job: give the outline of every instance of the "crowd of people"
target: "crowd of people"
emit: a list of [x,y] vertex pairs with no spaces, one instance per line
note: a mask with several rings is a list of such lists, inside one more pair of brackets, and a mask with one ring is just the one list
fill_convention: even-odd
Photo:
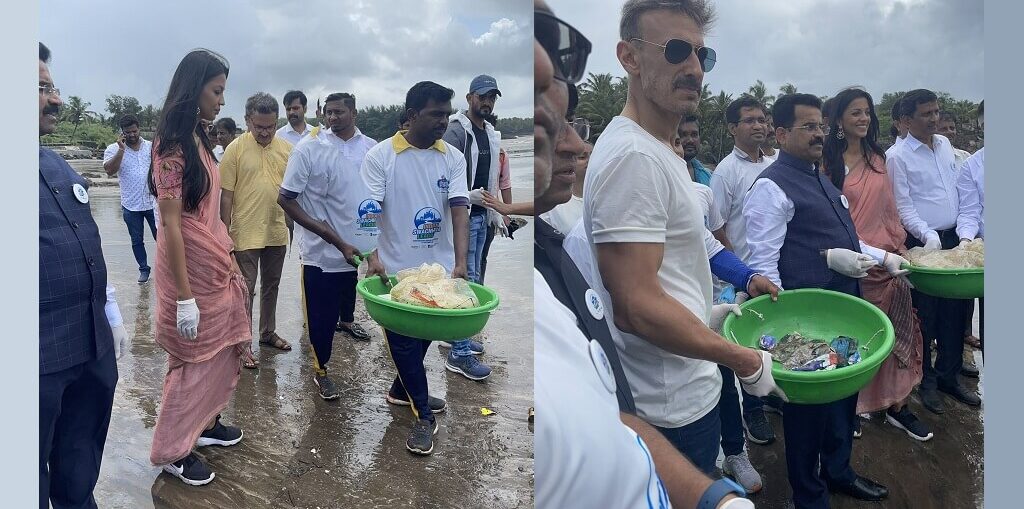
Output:
[[[120,117],[121,136],[104,151],[104,170],[119,179],[122,210],[142,284],[155,283],[154,337],[169,359],[149,461],[190,486],[212,482],[215,472],[194,452],[198,446],[234,446],[245,437],[241,427],[222,422],[220,414],[229,404],[242,369],[260,367],[253,339],[262,347],[290,351],[293,345],[277,333],[275,318],[284,259],[293,237],[297,237],[304,322],[312,351],[312,390],[325,400],[338,399],[343,391],[328,373],[335,333],[344,333],[355,341],[371,341],[371,334],[355,318],[357,267],[365,263],[365,276],[386,278],[404,269],[437,262],[453,277],[483,283],[488,249],[495,235],[506,235],[510,219],[484,204],[484,196],[511,204],[511,178],[493,110],[501,93],[493,76],[479,75],[469,84],[465,111],[453,111],[454,90],[427,80],[410,87],[394,136],[378,142],[359,131],[355,95],[341,92],[327,95],[314,126],[306,122],[307,98],[301,90],[288,91],[280,102],[265,91],[252,94],[245,103],[245,132],[240,134],[233,118],[219,117],[230,70],[225,57],[202,48],[186,54],[173,75],[153,140],[143,139],[135,116]],[[40,147],[40,506],[97,507],[93,495],[110,419],[119,358],[129,342],[107,274],[98,228],[90,212],[88,183],[55,153]],[[431,455],[438,426],[434,415],[445,411],[447,402],[429,392],[424,364],[431,342],[383,331],[398,376],[380,392],[389,404],[408,407],[414,419],[405,446],[413,454]],[[444,367],[473,381],[487,380],[492,369],[479,358],[486,352],[483,343],[467,338],[449,344]],[[54,131],[62,102],[49,71],[50,50],[40,42],[40,136]],[[145,223],[157,244],[152,268],[146,258]],[[251,313],[258,299],[260,317],[254,332]],[[288,123],[277,128],[282,108]]]
[[[925,89],[912,90],[898,99],[890,113],[896,142],[886,152],[879,144],[879,119],[871,94],[859,88],[845,88],[824,103],[816,95],[795,93],[779,96],[770,109],[748,94],[732,102],[724,117],[736,146],[713,169],[699,162],[698,106],[704,74],[713,70],[718,55],[702,41],[716,14],[706,1],[627,0],[622,7],[615,55],[628,77],[628,94],[621,114],[611,119],[591,146],[585,122],[575,116],[577,92],[592,46],[585,35],[535,0],[535,185],[537,221],[535,247],[537,459],[537,498],[539,507],[564,507],[584,499],[584,506],[753,508],[746,496],[763,489],[762,477],[748,459],[746,442],[766,445],[776,439],[765,410],[782,414],[786,472],[796,508],[828,508],[831,492],[870,502],[886,499],[888,488],[858,473],[850,460],[855,437],[861,436],[860,415],[876,414],[917,441],[945,438],[921,421],[907,402],[916,387],[924,408],[938,415],[946,411],[949,399],[976,408],[981,398],[965,386],[960,376],[978,376],[977,368],[963,361],[964,344],[970,337],[973,301],[933,297],[916,291],[906,278],[906,251],[911,248],[948,249],[984,238],[984,148],[972,155],[951,146],[949,117],[941,113],[937,95]],[[857,394],[826,404],[791,404],[771,376],[772,354],[741,347],[717,334],[725,318],[748,298],[800,288],[828,289],[864,299],[882,310],[894,325],[896,344],[873,380]],[[712,481],[719,467],[726,477]]]

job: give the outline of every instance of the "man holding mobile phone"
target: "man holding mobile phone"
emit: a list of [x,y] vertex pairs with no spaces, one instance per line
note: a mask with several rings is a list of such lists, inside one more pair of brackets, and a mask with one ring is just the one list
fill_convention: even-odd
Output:
[[155,242],[156,236],[156,229],[153,197],[148,190],[148,173],[151,161],[151,142],[142,138],[138,119],[135,115],[126,114],[119,121],[121,133],[115,143],[109,145],[105,150],[103,160],[103,167],[108,176],[118,176],[121,196],[122,216],[130,235],[134,256],[139,266],[140,275],[137,281],[141,284],[149,280],[151,269],[147,262],[147,254],[144,242],[145,223],[149,224],[150,229]]

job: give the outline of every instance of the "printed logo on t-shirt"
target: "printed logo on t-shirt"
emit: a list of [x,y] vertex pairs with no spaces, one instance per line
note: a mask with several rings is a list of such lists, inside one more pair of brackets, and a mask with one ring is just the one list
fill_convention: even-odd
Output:
[[368,199],[361,202],[358,208],[356,224],[358,230],[374,236],[379,234],[378,223],[380,219],[382,211],[380,203],[375,200]]
[[446,194],[449,192],[449,188],[450,182],[445,176],[441,176],[436,183],[437,188],[437,192],[442,194]]
[[432,207],[424,207],[417,212],[414,218],[414,228],[412,231],[414,241],[416,242],[432,244],[436,242],[436,236],[440,229],[442,221],[442,215],[438,210]]

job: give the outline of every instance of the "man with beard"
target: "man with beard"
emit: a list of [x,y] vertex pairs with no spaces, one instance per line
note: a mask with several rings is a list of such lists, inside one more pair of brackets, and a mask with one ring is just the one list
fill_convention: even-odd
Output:
[[355,258],[374,247],[379,230],[380,203],[371,198],[359,172],[365,155],[377,142],[362,134],[355,125],[355,97],[346,93],[334,93],[327,96],[323,109],[323,115],[329,129],[316,128],[293,149],[288,161],[277,202],[299,226],[298,230],[304,312],[313,351],[315,384],[322,399],[337,399],[341,394],[327,372],[336,326],[357,340],[369,340],[370,336],[354,319],[357,276]]
[[[917,89],[906,93],[900,101],[900,118],[909,133],[885,162],[893,182],[893,190],[901,220],[908,233],[906,248],[923,246],[927,249],[948,249],[958,246],[960,238],[956,231],[959,202],[956,161],[950,140],[937,133],[939,114],[938,97],[929,90]],[[981,398],[964,386],[957,377],[963,366],[963,338],[968,318],[967,307],[970,301],[935,297],[912,290],[913,302],[921,322],[924,358],[923,376],[919,391],[924,406],[934,413],[941,414],[946,409],[940,391],[967,405],[980,406]],[[936,340],[938,351],[932,364],[932,339]]]
[[235,121],[229,117],[217,119],[213,124],[215,133],[213,138],[217,143],[213,151],[215,157],[219,163],[223,158],[224,151],[229,144],[236,138],[236,133],[237,127]]
[[276,135],[287,141],[294,146],[303,138],[310,134],[312,128],[305,121],[305,116],[307,112],[307,98],[302,91],[294,90],[286,92],[282,101],[285,109],[288,123],[277,130]]
[[[39,146],[39,303],[39,478],[40,508],[97,508],[93,492],[99,473],[118,375],[116,361],[127,347],[128,339],[114,295],[114,288],[108,283],[100,236],[89,205],[88,182],[78,174],[57,153]],[[49,70],[50,50],[39,42],[39,136],[55,133],[62,103],[59,89],[54,86]]]
[[[784,289],[821,288],[860,297],[858,278],[866,277],[869,267],[885,264],[890,273],[900,268],[886,264],[885,251],[866,245],[859,240],[845,197],[819,170],[824,140],[829,131],[828,125],[822,123],[821,100],[814,95],[798,93],[781,96],[775,101],[772,112],[781,149],[778,158],[759,175],[746,197],[743,208],[750,265]],[[829,508],[829,491],[844,493],[861,500],[879,501],[889,494],[884,486],[856,474],[850,464],[857,398],[856,394],[838,401],[821,405],[788,404],[784,406],[783,422],[788,475],[796,508]]]
[[[438,263],[454,278],[468,279],[467,267],[469,194],[467,189],[466,160],[460,152],[442,139],[448,127],[453,91],[436,83],[427,81],[417,83],[407,93],[405,105],[411,127],[376,145],[366,155],[360,173],[369,190],[369,197],[380,204],[378,245],[367,260],[367,277],[378,276],[387,280],[387,275],[426,263]],[[385,330],[385,338],[398,373],[391,389],[392,394],[406,395],[416,419],[406,443],[407,449],[414,454],[429,455],[434,449],[433,436],[438,430],[433,408],[443,407],[443,401],[429,397],[426,373],[423,362],[431,343]]]
[[709,187],[712,176],[711,172],[706,169],[700,161],[696,159],[699,151],[700,141],[698,117],[694,114],[687,114],[681,120],[677,129],[677,136],[674,140],[674,148],[677,154],[685,160],[691,180]]
[[134,256],[139,267],[140,274],[138,280],[140,284],[149,281],[151,269],[147,262],[147,254],[144,241],[145,223],[147,223],[155,242],[156,230],[153,196],[148,191],[148,174],[151,162],[152,142],[141,138],[138,117],[128,113],[119,120],[121,132],[116,142],[105,148],[103,167],[108,176],[118,175],[123,219],[128,229]]

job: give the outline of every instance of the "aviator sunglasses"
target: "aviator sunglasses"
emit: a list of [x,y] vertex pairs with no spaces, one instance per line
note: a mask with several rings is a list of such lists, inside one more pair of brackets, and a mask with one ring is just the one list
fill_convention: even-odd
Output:
[[679,39],[670,39],[663,45],[652,42],[639,38],[633,38],[629,41],[639,41],[663,48],[665,59],[671,64],[679,64],[685,61],[689,57],[691,53],[696,53],[699,62],[703,71],[708,72],[712,70],[716,64],[717,56],[715,50],[705,46],[697,46],[689,42]]

